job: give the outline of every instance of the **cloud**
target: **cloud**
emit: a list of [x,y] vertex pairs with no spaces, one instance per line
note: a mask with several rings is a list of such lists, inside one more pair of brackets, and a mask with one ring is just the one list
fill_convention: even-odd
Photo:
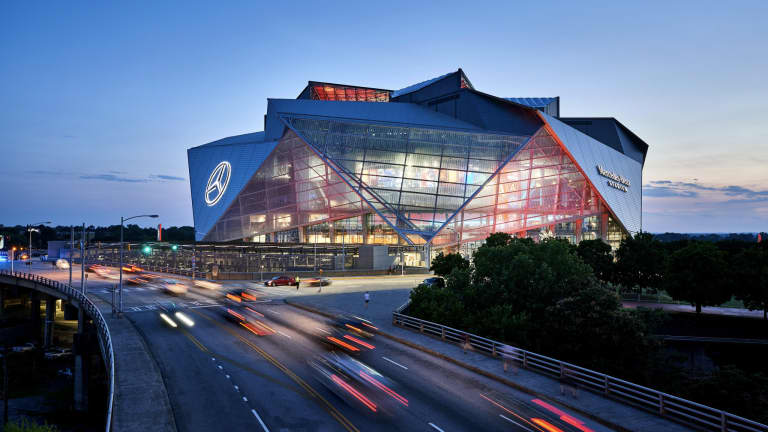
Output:
[[686,190],[680,190],[670,187],[663,186],[645,185],[643,189],[643,195],[653,197],[695,197],[699,196],[698,192],[694,191]]
[[708,192],[718,194],[723,194],[729,197],[752,199],[768,198],[768,190],[761,190],[751,189],[747,187],[734,185],[722,186],[711,186],[705,185],[695,182],[684,182],[665,180],[654,180],[645,185],[643,189],[643,194],[650,197],[687,197],[692,198],[700,196],[700,192]]
[[156,174],[150,175],[151,180],[152,179],[163,180],[182,181],[186,181],[186,178],[168,175]]
[[146,179],[138,179],[132,178],[122,177],[112,174],[96,174],[94,175],[83,175],[79,176],[80,179],[91,180],[97,180],[115,182],[138,183],[143,183],[149,181]]

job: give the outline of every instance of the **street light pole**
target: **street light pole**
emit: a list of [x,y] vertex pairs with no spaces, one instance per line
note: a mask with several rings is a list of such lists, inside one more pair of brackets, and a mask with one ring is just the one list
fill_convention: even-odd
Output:
[[27,260],[30,266],[30,271],[31,269],[32,255],[32,233],[33,231],[40,232],[40,229],[34,228],[31,227],[35,225],[49,224],[52,222],[50,221],[46,221],[44,222],[40,222],[26,226],[29,233],[29,241],[28,260]]
[[124,226],[124,222],[134,218],[145,217],[156,218],[159,216],[155,214],[153,215],[139,215],[126,218],[121,216],[120,237],[120,251],[119,274],[119,306],[118,310],[119,316],[122,316],[123,310],[123,253],[124,231],[123,233]]

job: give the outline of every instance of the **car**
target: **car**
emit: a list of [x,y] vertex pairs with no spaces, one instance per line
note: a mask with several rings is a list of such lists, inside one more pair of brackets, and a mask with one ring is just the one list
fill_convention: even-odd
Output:
[[445,287],[445,282],[443,278],[441,277],[436,276],[434,277],[428,278],[422,281],[422,284],[427,286],[428,287],[438,287],[440,288]]
[[327,286],[331,284],[331,280],[327,277],[315,277],[311,278],[308,278],[302,281],[310,286]]
[[393,381],[385,377],[377,371],[364,363],[345,354],[332,352],[311,358],[308,362],[316,380],[351,406],[371,414],[397,415],[398,410],[408,408],[409,400],[399,393],[399,386]]
[[188,286],[186,284],[175,279],[160,279],[156,282],[159,283],[166,294],[175,295],[181,295],[186,294],[188,290]]
[[159,303],[157,308],[159,317],[164,324],[172,328],[178,328],[180,323],[188,327],[194,326],[194,322],[188,315],[181,311],[175,303],[169,302],[165,303]]
[[222,285],[218,283],[205,280],[194,280],[194,285],[198,287],[203,288],[210,290],[219,290],[222,286]]
[[143,269],[135,265],[131,264],[123,264],[123,272],[136,273],[140,273],[144,271]]
[[290,286],[295,285],[296,282],[294,277],[282,275],[283,276],[276,276],[269,280],[265,281],[265,286]]
[[19,346],[14,346],[12,349],[13,352],[28,352],[33,351],[37,348],[35,344],[30,342],[29,342]]
[[56,262],[56,268],[61,269],[68,269],[71,267],[70,266],[69,262],[65,259],[57,259]]
[[340,330],[348,332],[368,338],[373,337],[374,333],[378,328],[374,326],[372,322],[358,316],[350,314],[338,314],[333,322],[333,326]]
[[44,354],[45,359],[55,359],[64,358],[68,357],[72,355],[72,350],[68,348],[54,348],[47,350]]

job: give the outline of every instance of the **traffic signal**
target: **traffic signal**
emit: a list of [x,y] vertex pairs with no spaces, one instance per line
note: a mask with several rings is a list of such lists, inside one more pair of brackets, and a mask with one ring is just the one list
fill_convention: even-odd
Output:
[[147,254],[151,253],[151,247],[147,245],[143,247],[143,251],[146,255]]
[[176,244],[172,245],[171,246],[172,251],[177,251],[178,247],[178,245],[174,245]]

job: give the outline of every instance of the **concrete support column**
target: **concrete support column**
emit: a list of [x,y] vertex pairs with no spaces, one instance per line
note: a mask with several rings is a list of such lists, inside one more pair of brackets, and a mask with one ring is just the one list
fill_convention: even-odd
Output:
[[56,298],[47,295],[46,302],[46,316],[44,326],[44,330],[43,347],[48,348],[52,345],[53,339],[53,327],[55,316],[55,308]]
[[88,335],[86,318],[82,307],[78,309],[78,330],[74,337],[74,388],[74,407],[76,411],[87,411],[88,403],[88,378],[89,374],[88,367]]
[[39,341],[40,331],[40,300],[39,295],[35,290],[31,290],[29,295],[30,299],[30,319],[32,323],[32,328],[35,329],[35,339]]

